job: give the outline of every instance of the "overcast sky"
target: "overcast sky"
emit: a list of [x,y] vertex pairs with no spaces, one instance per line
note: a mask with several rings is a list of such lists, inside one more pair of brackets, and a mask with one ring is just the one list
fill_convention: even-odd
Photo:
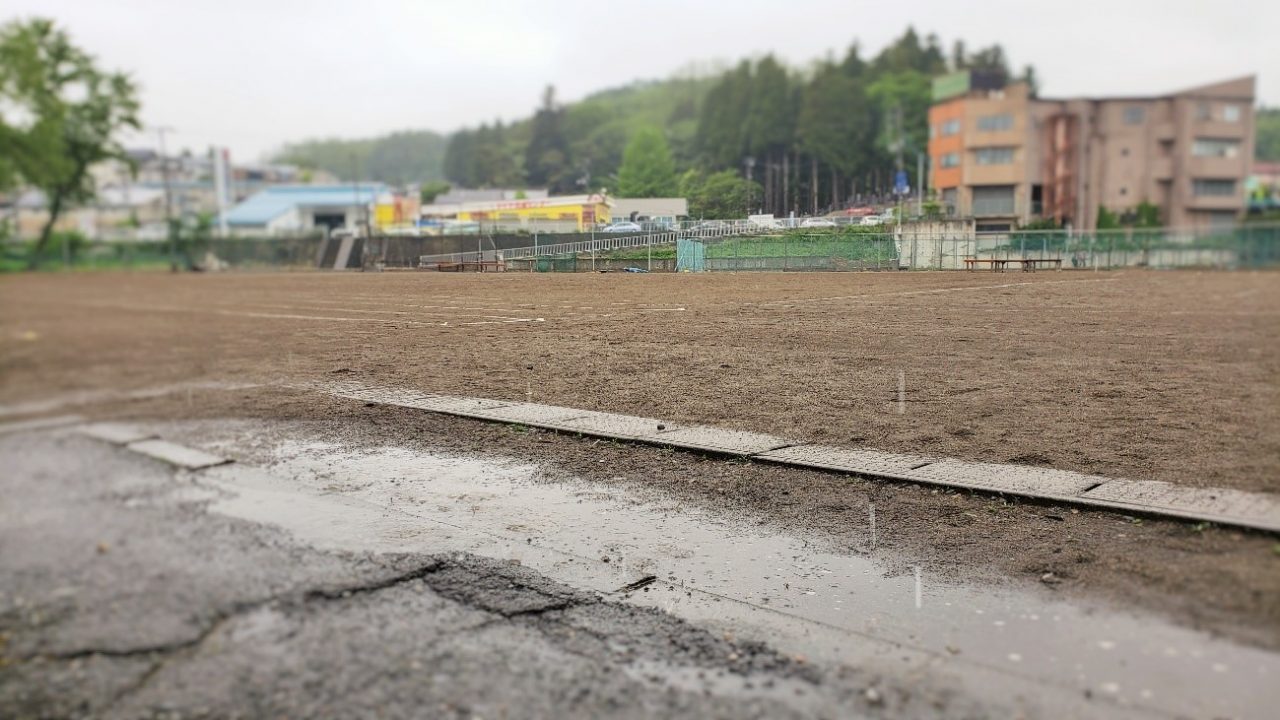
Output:
[[171,147],[199,150],[214,144],[228,146],[240,161],[256,159],[287,141],[317,137],[363,137],[411,127],[447,131],[493,118],[515,119],[528,114],[549,82],[568,100],[637,79],[662,78],[695,62],[704,67],[770,52],[799,67],[830,52],[840,55],[856,39],[871,56],[912,23],[920,34],[937,33],[948,51],[955,38],[963,39],[970,49],[1000,41],[1015,65],[1035,64],[1044,95],[1150,94],[1247,74],[1259,75],[1259,101],[1280,104],[1280,1],[1210,2],[1203,0],[1075,0],[1058,2],[931,0],[898,3],[826,0],[699,2],[695,0],[649,0],[624,3],[560,0],[5,0],[0,18],[53,16],[105,67],[130,71],[142,86],[145,123],[172,127]]

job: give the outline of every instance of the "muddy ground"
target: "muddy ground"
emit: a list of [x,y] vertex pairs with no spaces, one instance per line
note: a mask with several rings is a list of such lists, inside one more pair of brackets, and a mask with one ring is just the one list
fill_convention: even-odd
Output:
[[[616,275],[297,275],[21,277],[0,283],[2,401],[9,405],[80,391],[207,379],[264,382],[338,378],[434,391],[520,399],[710,423],[844,445],[1051,466],[1106,475],[1267,491],[1280,491],[1280,279],[1275,273],[1067,273],[638,276]],[[78,410],[97,417],[177,418],[204,417],[310,420],[347,442],[406,444],[494,452],[543,461],[596,480],[657,488],[747,522],[815,533],[856,553],[865,541],[866,504],[877,503],[882,544],[924,561],[932,572],[984,575],[995,581],[1050,585],[1055,592],[1128,604],[1267,648],[1280,648],[1280,558],[1273,538],[1210,527],[991,498],[502,427],[296,392],[263,388],[94,403]],[[899,415],[899,372],[905,379],[905,412]]]
[[376,554],[316,550],[273,528],[206,512],[188,477],[118,448],[75,436],[0,436],[0,452],[10,458],[0,518],[0,546],[25,550],[0,554],[0,716],[7,718],[143,718],[376,717],[380,718],[711,717],[982,717],[1002,710],[999,698],[977,703],[914,684],[906,688],[851,668],[820,668],[754,643],[708,632],[670,615],[565,586],[514,564],[463,554]]
[[305,424],[316,437],[345,446],[455,452],[464,456],[494,454],[541,464],[552,482],[568,473],[602,485],[618,485],[642,496],[676,498],[686,507],[749,526],[808,537],[840,554],[869,555],[869,503],[876,503],[878,557],[894,571],[909,575],[912,565],[920,564],[932,575],[953,581],[1050,590],[1066,599],[1099,603],[1139,613],[1156,613],[1184,626],[1220,634],[1254,646],[1280,651],[1280,544],[1268,535],[1203,524],[1149,518],[857,477],[478,421],[285,389],[252,388],[241,390],[201,390],[121,403],[78,407],[92,417],[117,420],[188,419],[245,419],[284,423],[317,416]]
[[[1280,274],[1261,272],[1046,272],[643,275],[434,274],[42,275],[7,278],[0,285],[0,403],[89,388],[132,387],[205,378],[268,381],[342,377],[376,384],[543,402],[768,432],[802,440],[992,461],[1042,465],[1109,476],[1257,490],[1280,491]],[[899,379],[906,389],[899,414]]]

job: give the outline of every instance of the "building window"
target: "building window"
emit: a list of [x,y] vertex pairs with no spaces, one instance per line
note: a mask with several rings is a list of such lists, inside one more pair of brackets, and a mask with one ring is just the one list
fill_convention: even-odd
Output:
[[1005,165],[1014,163],[1014,148],[1010,147],[994,147],[992,148],[979,148],[974,151],[974,160],[976,165]]
[[947,121],[942,124],[941,131],[941,136],[948,136],[958,134],[960,131],[961,124],[959,119],[953,119]]
[[1121,156],[1124,157],[1128,157],[1129,155],[1129,149],[1126,147],[1121,149]]
[[1127,188],[1125,187],[1121,187],[1119,193],[1122,197],[1127,195]]
[[1127,125],[1138,125],[1145,122],[1145,107],[1141,106],[1127,106],[1124,111],[1124,123]]
[[994,115],[980,116],[977,122],[977,129],[982,132],[990,132],[1007,131],[1013,129],[1013,116],[1007,113]]
[[1207,121],[1212,119],[1212,110],[1209,103],[1202,102],[1197,104],[1196,109],[1196,120],[1201,121]]
[[1011,185],[1002,185],[1000,186],[977,186],[973,188],[972,212],[973,216],[1012,216],[1015,212],[1015,188]]
[[1235,158],[1239,156],[1240,146],[1240,140],[1230,139],[1198,138],[1193,141],[1192,155],[1198,157],[1214,157]]
[[958,190],[954,188],[943,189],[941,195],[942,203],[946,209],[947,215],[954,215],[956,211],[956,207],[958,198]]
[[1236,195],[1236,181],[1233,179],[1193,179],[1193,193],[1196,196],[1213,197],[1227,197]]
[[1241,115],[1241,110],[1239,106],[1235,105],[1228,105],[1223,107],[1223,120],[1227,122],[1235,123],[1240,121]]
[[960,158],[958,153],[948,153],[941,156],[939,164],[941,168],[952,168],[960,166]]

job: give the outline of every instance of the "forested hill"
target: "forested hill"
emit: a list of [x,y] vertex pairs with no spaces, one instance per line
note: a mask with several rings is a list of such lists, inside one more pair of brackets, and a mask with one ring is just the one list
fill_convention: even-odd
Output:
[[[358,171],[363,178],[396,184],[433,182],[447,179],[460,186],[519,186],[528,184],[523,177],[523,153],[531,135],[532,117],[507,125],[497,122],[458,132],[452,138],[458,145],[453,172],[445,172],[445,155],[451,137],[430,131],[405,131],[370,139],[345,140],[337,139],[311,140],[290,144],[273,155],[273,161],[326,170],[347,181]],[[596,157],[606,175],[617,170],[626,140],[636,129],[649,125],[666,128],[671,142],[678,148],[691,144],[696,127],[696,108],[715,78],[677,78],[641,82],[598,92],[565,107],[566,131],[571,139],[567,153],[578,158]]]
[[447,136],[431,131],[404,131],[370,139],[345,140],[339,139],[310,140],[288,145],[272,157],[274,161],[329,171],[345,181],[354,179],[357,174],[363,179],[370,179],[393,184],[433,181],[443,179],[443,161],[448,143]]
[[[637,84],[565,105],[557,103],[553,88],[548,88],[532,118],[509,126],[486,124],[454,133],[446,153],[444,175],[450,182],[470,186],[503,186],[527,184],[561,193],[604,188],[625,192],[622,154],[639,129],[648,126],[661,131],[670,150],[652,142],[653,157],[634,156],[648,189],[677,187],[690,198],[709,182],[719,187],[748,172],[758,185],[735,189],[765,212],[813,211],[840,203],[855,194],[881,194],[890,188],[900,161],[915,187],[916,154],[925,152],[932,77],[955,70],[976,69],[1036,84],[1035,72],[1029,66],[1016,73],[999,44],[971,51],[960,41],[945,49],[937,35],[920,36],[910,27],[900,37],[871,57],[864,57],[856,42],[843,53],[799,68],[786,65],[771,55],[744,60],[710,77]],[[675,178],[654,170],[672,164]]]

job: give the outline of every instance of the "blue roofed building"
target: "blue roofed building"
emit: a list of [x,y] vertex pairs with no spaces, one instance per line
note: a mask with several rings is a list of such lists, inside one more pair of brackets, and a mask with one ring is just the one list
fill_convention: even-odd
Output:
[[333,185],[284,185],[268,187],[250,196],[226,213],[227,224],[233,233],[280,235],[307,233],[318,230],[359,229],[373,221],[373,207],[378,196],[388,192],[387,186],[379,183]]

